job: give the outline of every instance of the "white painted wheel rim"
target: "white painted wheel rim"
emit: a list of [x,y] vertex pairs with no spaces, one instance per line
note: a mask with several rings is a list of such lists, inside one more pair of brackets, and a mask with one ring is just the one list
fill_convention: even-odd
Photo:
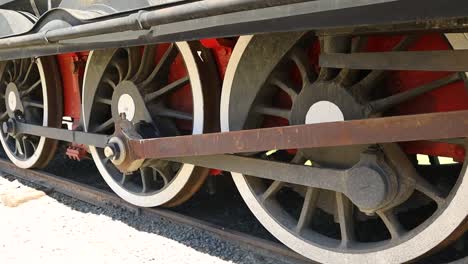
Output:
[[[3,133],[0,133],[0,140],[4,150],[10,160],[17,166],[24,169],[33,168],[37,164],[38,160],[42,157],[46,141],[46,137],[41,137],[38,143],[35,151],[32,156],[25,160],[19,159],[12,153],[4,137]],[[49,109],[48,102],[47,89],[47,84],[45,80],[45,74],[44,70],[43,65],[39,57],[36,62],[40,76],[43,98],[43,121],[42,126],[48,126],[49,121],[48,110]]]
[[[264,227],[279,240],[291,249],[308,258],[323,263],[402,263],[423,255],[446,239],[467,217],[468,207],[468,201],[464,194],[468,193],[468,183],[467,160],[466,160],[457,184],[452,190],[451,195],[446,199],[451,201],[446,209],[438,215],[432,215],[438,218],[416,235],[404,242],[393,247],[378,251],[360,254],[336,252],[324,249],[298,237],[271,216],[269,211],[264,208],[248,182],[247,177],[238,173],[231,173],[234,181],[241,195],[249,208]],[[230,131],[230,118],[229,114],[231,93],[233,89],[232,85],[236,76],[236,70],[246,49],[255,36],[244,36],[239,38],[227,69],[222,91],[222,97],[220,113],[222,132]],[[468,49],[468,37],[464,34],[446,34],[454,49]],[[446,235],[435,235],[441,233]]]
[[[89,146],[90,151],[97,167],[102,177],[113,191],[124,200],[132,204],[143,207],[154,207],[163,205],[169,202],[177,196],[183,189],[189,181],[196,166],[189,164],[183,164],[172,180],[167,186],[156,193],[148,195],[137,194],[129,191],[117,183],[109,173],[102,161],[96,147]],[[189,76],[192,93],[193,105],[193,123],[192,134],[202,134],[204,126],[204,105],[202,87],[199,70],[191,49],[187,42],[177,42],[176,44],[184,61]],[[94,51],[90,53],[87,66],[85,72],[85,76],[87,75],[89,65],[92,63]],[[88,131],[87,122],[84,122],[85,126],[85,131]],[[83,84],[86,88],[86,77]],[[89,118],[83,114],[83,119]],[[83,113],[85,112],[83,106]]]

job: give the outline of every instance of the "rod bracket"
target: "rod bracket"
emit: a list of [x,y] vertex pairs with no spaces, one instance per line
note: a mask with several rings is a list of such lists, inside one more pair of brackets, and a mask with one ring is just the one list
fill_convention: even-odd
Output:
[[129,141],[132,140],[138,140],[142,139],[141,135],[137,132],[134,126],[131,122],[126,119],[125,114],[122,114],[120,120],[116,122],[115,127],[115,132],[110,138],[108,143],[104,149],[104,153],[107,158],[123,173],[130,173],[138,170],[142,165],[145,160],[138,157],[130,146]]

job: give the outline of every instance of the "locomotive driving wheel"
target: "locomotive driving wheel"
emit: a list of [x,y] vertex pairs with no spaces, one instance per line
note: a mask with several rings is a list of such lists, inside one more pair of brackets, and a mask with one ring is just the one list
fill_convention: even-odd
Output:
[[[62,119],[62,90],[60,76],[54,56],[35,59],[23,59],[7,61],[0,64],[0,109],[1,113],[0,117],[0,121],[4,122],[10,118],[30,124],[53,127],[60,127]],[[19,134],[14,136],[7,134],[2,131],[0,134],[0,140],[5,151],[10,160],[17,166],[23,168],[44,168],[53,157],[58,144],[57,141],[43,137]]]
[[[468,178],[466,174],[465,143],[455,144],[435,142],[411,142],[345,147],[279,150],[248,154],[258,158],[332,169],[349,169],[358,164],[362,169],[352,176],[358,184],[349,186],[350,194],[346,196],[339,192],[262,179],[247,175],[232,173],[236,186],[250,209],[267,230],[287,246],[310,259],[324,263],[400,263],[415,259],[442,245],[466,231]],[[414,51],[458,48],[452,40],[462,41],[465,49],[468,42],[464,37],[439,34],[396,36],[341,37],[327,36],[317,37],[308,33],[283,33],[277,34],[240,37],[226,74],[221,101],[221,126],[224,131],[351,120],[375,117],[468,109],[468,90],[465,85],[465,73],[368,71],[319,68],[318,57],[321,52],[333,52],[344,53],[374,51]],[[376,170],[383,187],[381,192],[370,192],[371,186],[365,186]],[[417,159],[417,154],[430,155],[431,164],[421,164]],[[457,162],[442,165],[438,156],[453,157]]]
[[[204,81],[203,75],[213,73],[210,63],[211,58],[208,52],[197,43],[179,43],[152,45],[141,47],[124,48],[93,51],[89,58],[84,79],[83,104],[83,115],[86,132],[110,135],[114,133],[115,123],[124,117],[134,125],[137,133],[143,138],[166,137],[180,135],[200,134],[209,130],[215,122],[210,122],[210,115],[216,112],[209,110],[217,107],[215,99],[216,91],[209,91],[205,89],[214,88],[216,84],[211,77],[211,84]],[[129,174],[120,172],[108,157],[103,149],[90,146],[90,152],[102,176],[109,186],[123,199],[133,204],[144,207],[165,206],[175,206],[189,199],[201,186],[208,174],[208,169],[178,163],[159,160],[146,160],[139,170]]]

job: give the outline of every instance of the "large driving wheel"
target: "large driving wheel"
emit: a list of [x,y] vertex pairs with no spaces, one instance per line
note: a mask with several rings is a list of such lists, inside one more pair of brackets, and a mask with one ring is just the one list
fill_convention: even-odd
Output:
[[[275,150],[249,154],[258,158],[333,169],[348,169],[359,163],[378,164],[384,170],[393,171],[385,179],[387,193],[365,193],[366,171],[359,175],[361,186],[348,186],[357,193],[362,194],[361,199],[346,196],[339,192],[262,179],[232,172],[236,186],[256,218],[277,238],[287,246],[310,259],[324,263],[402,263],[421,256],[465,232],[465,221],[468,210],[468,178],[466,169],[465,146],[438,142],[410,142],[403,144],[390,144],[308,149]],[[367,71],[318,68],[318,55],[322,52],[353,52],[407,50],[411,51],[464,48],[468,42],[462,34],[446,36],[442,34],[362,37],[344,36],[338,37],[324,36],[319,38],[309,33],[283,33],[241,37],[236,46],[227,72],[222,94],[221,123],[223,131],[361,119],[373,117],[468,109],[468,96],[464,73]],[[431,164],[423,164],[417,160],[417,154],[429,155]],[[458,161],[451,164],[441,164],[439,156],[449,156]]]
[[[197,43],[181,43],[153,45],[139,47],[112,49],[94,51],[90,54],[85,75],[83,97],[83,116],[86,131],[109,135],[113,134],[115,122],[122,118],[122,114],[135,125],[137,132],[144,138],[166,137],[180,135],[200,134],[211,129],[215,123],[210,121],[210,117],[215,111],[209,110],[217,107],[216,98],[216,77],[209,52]],[[92,156],[102,176],[110,187],[121,197],[132,204],[145,207],[163,206],[175,206],[190,198],[201,186],[208,173],[207,169],[184,164],[159,160],[147,160],[139,170],[131,174],[122,174],[104,154],[104,150],[90,146]],[[207,73],[213,77],[209,79],[202,78]]]
[[[53,127],[61,127],[63,106],[62,101],[62,90],[60,76],[54,56],[35,59],[23,59],[4,62],[0,63],[0,97],[4,99],[0,101],[0,121],[4,122],[10,118],[14,118],[22,122],[30,124]],[[57,146],[57,141],[43,137],[19,134],[14,136],[1,132],[0,136],[0,140],[5,151],[10,160],[17,166],[23,168],[44,168],[54,156]]]

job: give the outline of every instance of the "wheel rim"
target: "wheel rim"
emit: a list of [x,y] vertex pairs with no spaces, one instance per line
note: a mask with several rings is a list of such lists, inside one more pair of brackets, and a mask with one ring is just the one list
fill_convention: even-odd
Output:
[[[265,186],[265,181],[236,173],[232,173],[236,185],[248,206],[262,224],[276,237],[286,245],[301,254],[316,261],[328,263],[332,262],[399,263],[413,259],[422,255],[439,244],[460,227],[465,219],[468,207],[460,193],[465,193],[467,186],[466,163],[460,170],[457,182],[452,186],[450,194],[445,198],[448,202],[444,205],[439,207],[432,215],[405,234],[397,240],[371,242],[356,244],[347,247],[335,238],[331,239],[329,234],[315,230],[301,230],[298,235],[297,229],[298,225],[304,226],[313,216],[303,213],[304,208],[316,208],[317,200],[324,199],[308,189],[302,192],[302,206],[298,205],[300,212],[291,213],[283,209],[277,197],[274,201],[264,200],[266,193],[274,197],[282,190],[281,183],[274,182]],[[221,126],[223,131],[237,130],[258,127],[261,121],[252,120],[253,105],[264,99],[254,99],[257,95],[262,93],[259,88],[271,77],[270,73],[274,71],[276,65],[270,66],[268,61],[278,62],[290,55],[292,50],[303,37],[303,33],[289,33],[264,36],[249,36],[240,38],[237,44],[227,70],[222,96],[221,113]],[[357,74],[350,73],[332,73],[311,67],[310,70],[325,79],[331,79],[345,77],[340,81],[352,83]],[[274,116],[290,120],[298,118],[287,114],[281,109],[289,106],[276,105],[277,109],[262,107],[259,111],[265,116]],[[336,194],[334,200],[343,213],[350,202],[344,195]],[[250,80],[249,92],[233,90],[243,86],[242,80]],[[395,220],[384,214],[379,216],[383,225],[390,221],[389,226]],[[457,39],[459,43],[468,43],[460,41],[459,36],[447,36],[454,48],[460,48],[464,46],[454,46],[453,39]],[[263,126],[280,126],[289,123],[278,121],[272,125],[268,123],[263,118]],[[248,72],[242,70],[253,68],[260,69],[255,72],[257,76],[251,78]],[[349,117],[353,111],[348,109],[344,114],[349,119],[359,119],[359,117]],[[302,121],[292,122],[298,124],[308,119],[303,110],[301,114]],[[295,92],[284,88],[280,90],[286,94]],[[338,231],[342,239],[343,235],[340,225]],[[305,68],[299,66],[297,71],[301,72]],[[336,213],[337,220],[343,216]],[[247,58],[258,56],[256,60]],[[339,121],[332,118],[326,121]],[[334,164],[339,167],[347,164]],[[396,231],[386,230],[389,234]],[[239,95],[243,98],[239,104]],[[276,44],[268,46],[268,42]],[[339,49],[339,45],[331,48]],[[331,76],[323,76],[324,72]],[[354,212],[352,218],[356,217]],[[290,216],[295,213],[295,217]]]
[[[151,131],[145,137],[172,136],[182,134],[202,134],[204,129],[204,101],[197,61],[188,43],[182,42],[168,45],[147,46],[140,48],[117,49],[101,51],[94,51],[90,54],[85,75],[83,97],[85,101],[83,105],[83,117],[86,131],[91,132],[109,134],[113,133],[113,125],[122,110],[133,123],[147,122],[140,126],[140,131]],[[188,185],[193,193],[200,187],[209,171],[186,164],[180,164],[163,161],[146,161],[141,169],[132,175],[122,175],[103,154],[103,150],[90,145],[90,151],[101,174],[109,186],[120,196],[127,201],[138,206],[151,207],[163,205],[174,206],[184,201],[190,197],[185,193]],[[176,97],[187,96],[190,103],[178,105]],[[113,75],[106,75],[109,68],[113,71]],[[96,111],[101,112],[104,119],[96,115]],[[102,106],[97,107],[97,99]]]
[[[0,117],[1,121],[5,121],[9,118],[17,118],[27,123],[45,126],[59,127],[61,123],[62,111],[62,92],[58,78],[59,76],[56,63],[52,57],[33,59],[24,59],[5,62],[1,67],[1,91],[2,99],[1,109],[3,113]],[[26,135],[17,135],[13,137],[2,132],[0,138],[0,140],[7,155],[12,162],[19,167],[24,168],[40,168],[45,167],[52,158],[55,152],[57,145],[57,141],[41,137]]]

